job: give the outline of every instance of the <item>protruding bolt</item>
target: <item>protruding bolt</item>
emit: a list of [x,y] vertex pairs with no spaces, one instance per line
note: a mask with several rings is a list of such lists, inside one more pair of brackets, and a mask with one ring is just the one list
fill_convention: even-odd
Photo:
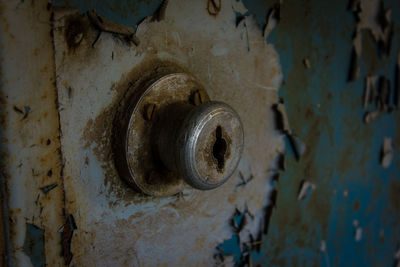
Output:
[[180,113],[177,105],[174,112],[170,111],[169,116],[161,117],[165,121],[159,131],[160,135],[157,141],[158,151],[163,164],[170,170],[179,172],[182,176],[186,183],[195,188],[202,190],[207,190],[215,188],[221,185],[231,177],[235,170],[239,162],[243,150],[244,136],[242,124],[238,115],[230,106],[224,103],[210,101],[195,107],[189,112],[182,108]]
[[147,121],[151,121],[156,115],[157,111],[157,107],[156,104],[149,104],[145,106],[144,117]]
[[74,40],[73,40],[75,45],[79,45],[83,38],[83,34],[84,33],[80,32],[78,33],[74,36]]
[[244,136],[243,126],[237,113],[227,104],[211,101],[205,89],[194,76],[184,73],[170,73],[154,81],[154,77],[149,77],[149,87],[143,88],[141,83],[130,85],[133,95],[121,103],[122,105],[114,120],[113,138],[112,140],[116,166],[121,177],[126,180],[131,187],[140,192],[154,196],[171,196],[185,189],[185,182],[196,189],[205,190],[216,188],[232,177],[238,165],[243,149]]

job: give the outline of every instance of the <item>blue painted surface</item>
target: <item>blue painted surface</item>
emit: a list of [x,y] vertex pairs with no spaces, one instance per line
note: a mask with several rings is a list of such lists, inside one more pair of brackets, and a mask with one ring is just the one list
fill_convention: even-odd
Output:
[[[392,16],[396,28],[390,57],[379,58],[376,54],[376,45],[366,32],[363,36],[363,54],[360,62],[361,78],[354,82],[347,82],[351,50],[351,39],[355,24],[354,16],[347,8],[347,1],[285,1],[281,9],[281,22],[268,38],[268,42],[274,44],[279,53],[285,81],[280,91],[281,97],[285,100],[292,129],[308,145],[308,150],[298,163],[289,151],[286,153],[287,167],[276,186],[278,191],[277,207],[272,216],[268,234],[264,237],[261,252],[252,252],[254,265],[271,266],[391,266],[394,262],[393,255],[400,243],[400,114],[398,110],[390,114],[384,114],[368,126],[362,122],[365,110],[360,106],[364,87],[364,78],[368,73],[384,75],[391,79],[393,88],[395,63],[400,44],[400,2],[395,0],[385,1],[386,5],[394,7]],[[53,0],[54,4],[78,7],[81,12],[96,8],[98,13],[115,21],[134,26],[141,19],[155,11],[161,1],[119,1],[113,0],[101,1]],[[392,164],[386,171],[379,165],[379,154],[385,135],[394,138],[395,156]],[[262,26],[269,10],[275,2],[259,0],[245,0],[245,5]],[[300,183],[303,178],[317,184],[317,188],[303,201],[296,200]],[[228,254],[235,254],[239,260],[240,251],[238,239],[234,236],[220,246]],[[356,243],[354,221],[358,221],[363,230],[362,240]],[[327,253],[320,252],[321,240],[326,240]],[[310,59],[311,69],[306,69],[302,62],[306,58]]]
[[33,266],[36,267],[41,267],[46,266],[45,247],[45,243],[44,230],[39,228],[32,224],[27,223],[26,226],[25,240],[24,242],[23,249],[30,259]]
[[[391,266],[394,262],[393,256],[400,243],[400,173],[399,146],[400,142],[399,111],[382,116],[368,126],[361,121],[365,112],[360,104],[364,88],[364,78],[368,73],[384,75],[390,78],[394,87],[394,72],[399,45],[400,3],[396,1],[385,1],[385,6],[393,6],[393,16],[396,29],[390,57],[379,59],[376,54],[375,44],[366,32],[363,36],[363,50],[360,79],[355,82],[347,82],[352,36],[355,21],[352,13],[346,9],[347,1],[285,1],[281,9],[282,21],[267,40],[279,51],[285,81],[280,92],[286,104],[292,128],[308,145],[308,151],[299,163],[287,153],[287,170],[283,174],[278,185],[277,208],[271,219],[270,230],[263,245],[261,254],[254,255],[255,263],[270,266],[274,265],[327,266]],[[379,165],[379,153],[385,136],[394,137],[395,157],[393,164],[386,171]],[[297,190],[302,179],[310,180],[318,186],[305,201],[297,201]],[[259,11],[268,9],[271,4],[248,0],[246,5],[260,22],[267,16]],[[356,243],[354,221],[358,221],[363,230],[362,240]],[[320,252],[321,240],[326,240],[327,254]],[[306,69],[302,62],[305,57],[311,61],[311,69]]]

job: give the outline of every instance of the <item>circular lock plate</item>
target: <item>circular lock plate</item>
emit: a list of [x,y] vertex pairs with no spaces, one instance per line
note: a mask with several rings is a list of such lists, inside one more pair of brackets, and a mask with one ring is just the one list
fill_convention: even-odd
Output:
[[127,182],[135,187],[145,194],[155,196],[167,196],[175,194],[182,191],[185,186],[184,181],[177,172],[167,170],[163,165],[154,150],[154,134],[153,130],[158,121],[160,113],[164,112],[167,106],[177,103],[192,104],[191,97],[196,91],[201,91],[203,96],[208,99],[208,95],[202,86],[193,76],[183,73],[175,73],[164,76],[153,83],[131,102],[129,110],[129,122],[125,131],[124,150],[124,155],[125,165],[128,170],[122,176]]

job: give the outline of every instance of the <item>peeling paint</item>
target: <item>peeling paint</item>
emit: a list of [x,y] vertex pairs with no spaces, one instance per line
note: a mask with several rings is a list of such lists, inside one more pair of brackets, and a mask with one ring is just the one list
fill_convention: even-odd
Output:
[[316,189],[316,185],[308,181],[303,181],[305,180],[301,181],[300,187],[297,199],[299,200],[303,200],[307,195],[311,189],[314,190]]
[[392,139],[389,137],[385,137],[383,141],[383,144],[381,152],[381,163],[384,169],[388,168],[391,164],[393,159],[394,153],[392,145]]
[[[399,114],[394,110],[390,113],[382,112],[371,124],[364,124],[362,120],[364,112],[374,110],[375,100],[365,111],[362,107],[364,80],[360,79],[350,83],[347,82],[348,71],[346,62],[350,59],[354,18],[352,12],[345,10],[347,3],[343,1],[326,2],[322,1],[284,1],[280,8],[281,18],[278,27],[268,36],[268,41],[274,44],[280,55],[284,77],[284,82],[279,96],[284,100],[290,127],[308,147],[299,161],[291,155],[290,146],[286,146],[285,171],[279,172],[277,207],[272,214],[268,234],[263,240],[262,252],[254,255],[254,264],[285,266],[310,266],[317,265],[326,266],[353,265],[372,266],[382,264],[393,264],[388,259],[398,239],[398,228],[399,216],[393,212],[396,210],[389,198],[398,178],[398,165],[392,165],[385,171],[380,164],[379,154],[384,136],[394,136],[398,131]],[[362,41],[362,54],[357,63],[361,79],[368,75],[383,76],[393,82],[394,67],[400,39],[394,35],[390,57],[376,52],[377,44],[368,32],[364,31]],[[265,20],[267,10],[274,4],[249,1],[244,1],[250,13],[257,14],[259,23]],[[318,188],[302,201],[297,201],[300,181],[306,179],[316,184]],[[354,242],[355,228],[347,221],[355,215],[362,221],[363,237],[361,242]],[[392,19],[397,26],[399,5],[397,1],[385,1],[385,8],[393,7]],[[385,241],[381,242],[378,237],[378,233],[383,227],[385,231]],[[321,240],[326,240],[326,254],[319,251]],[[303,61],[306,56],[312,64],[310,69],[305,68]],[[327,261],[325,255],[329,255]]]
[[[54,24],[56,70],[52,61],[51,17],[52,7],[45,1],[11,1],[3,3],[1,11],[2,25],[1,69],[2,77],[0,122],[6,131],[1,131],[1,150],[7,186],[5,203],[9,209],[4,220],[10,222],[10,261],[26,266],[30,260],[21,249],[24,243],[26,220],[44,229],[46,259],[49,266],[63,265],[64,258],[60,257],[62,238],[55,231],[65,220],[64,207],[67,214],[74,214],[79,226],[74,232],[68,250],[74,254],[71,264],[155,265],[167,262],[177,265],[209,265],[215,262],[228,265],[240,259],[246,264],[291,265],[361,265],[400,264],[393,253],[398,250],[399,194],[397,143],[400,132],[398,126],[399,65],[398,61],[399,5],[396,1],[353,1],[348,12],[344,1],[279,1],[279,16],[272,15],[275,3],[256,1],[222,1],[218,9],[218,1],[201,1],[192,6],[177,7],[178,1],[86,1],[59,1],[79,7],[87,29],[72,36],[70,49],[66,48],[62,10],[56,9]],[[140,74],[141,67],[165,60],[171,61],[200,78],[216,98],[233,103],[247,119],[249,151],[234,178],[223,189],[207,194],[186,190],[172,198],[156,199],[137,195],[120,180],[114,169],[108,129],[114,116],[115,107],[126,91],[130,80]],[[136,47],[118,34],[100,31],[86,18],[85,12],[94,9],[102,17],[135,28],[145,6],[157,12],[140,23],[137,32],[142,43]],[[282,62],[285,81],[279,95],[284,99],[289,129],[302,138],[297,150],[287,141],[288,152],[283,153],[283,141],[273,122],[272,104],[279,103],[278,91],[282,77],[279,69]],[[236,210],[245,211],[247,202],[254,219],[247,218],[238,235],[233,236],[228,220]],[[382,168],[379,153],[386,136],[393,137],[393,159],[386,169]],[[306,179],[315,182],[319,188],[301,201],[297,201],[300,182]],[[370,83],[368,98],[363,77],[378,77],[379,85],[375,90]],[[225,243],[224,251],[234,255],[213,256],[215,245]],[[350,57],[354,48],[350,75],[352,83],[346,83],[347,71],[344,64]],[[352,42],[352,10],[361,20],[356,23],[356,35]],[[354,214],[362,223],[362,228],[348,223]],[[176,252],[176,259],[165,258],[166,250]],[[26,69],[26,62],[30,63],[29,70],[22,77],[19,70]],[[211,3],[213,15],[207,12],[207,3]],[[259,236],[260,230],[268,229],[265,236]],[[305,58],[313,64],[308,69]]]
[[[59,135],[59,126],[55,80],[54,55],[51,32],[52,26],[52,9],[47,0],[36,1],[5,1],[0,4],[0,37],[1,41],[0,54],[1,86],[1,117],[2,129],[0,134],[1,140],[1,169],[4,179],[5,188],[3,203],[6,208],[3,220],[8,222],[7,264],[11,266],[28,266],[33,263],[36,267],[42,265],[45,254],[46,263],[50,266],[57,266],[62,265],[60,239],[56,232],[63,219],[63,183],[61,177],[61,165]],[[41,250],[41,259],[30,259],[26,253],[37,253],[25,246],[26,242],[35,242],[30,235],[36,225],[43,231],[43,235],[46,245],[42,247],[38,242],[35,248]],[[44,195],[40,188],[57,182],[58,187],[53,189],[51,194]]]
[[24,252],[29,256],[31,262],[34,267],[41,267],[46,266],[45,243],[45,239],[44,230],[39,228],[35,225],[27,223],[26,228],[25,239],[23,247]]
[[72,215],[68,215],[67,218],[66,223],[61,227],[62,228],[58,231],[61,232],[61,238],[62,252],[65,262],[66,265],[69,265],[72,259],[73,255],[71,251],[71,241],[73,236],[73,232],[77,229],[74,218]]

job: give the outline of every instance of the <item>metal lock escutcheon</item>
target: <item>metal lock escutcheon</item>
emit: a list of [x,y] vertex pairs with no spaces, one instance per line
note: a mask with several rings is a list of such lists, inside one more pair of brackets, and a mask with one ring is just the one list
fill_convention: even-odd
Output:
[[171,73],[163,76],[149,83],[131,97],[127,106],[117,118],[114,127],[114,146],[115,162],[121,177],[139,192],[154,196],[166,196],[175,194],[181,191],[188,185],[196,189],[205,190],[213,189],[221,185],[231,177],[237,167],[243,150],[244,140],[243,127],[239,116],[228,104],[210,100],[206,91],[196,78],[186,73]]

